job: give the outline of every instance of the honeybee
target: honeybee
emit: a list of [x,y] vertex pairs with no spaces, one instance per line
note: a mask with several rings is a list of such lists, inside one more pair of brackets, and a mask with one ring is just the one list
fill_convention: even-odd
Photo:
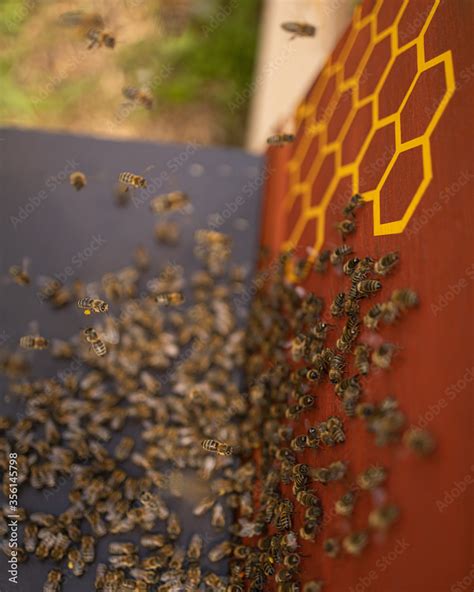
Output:
[[132,437],[128,436],[124,436],[118,443],[114,451],[114,455],[118,460],[123,461],[127,459],[130,455],[135,445],[135,441]]
[[340,233],[342,237],[343,241],[349,234],[352,234],[356,229],[356,225],[354,221],[349,219],[345,219],[336,224],[336,228]]
[[233,447],[227,444],[218,441],[213,439],[206,439],[201,441],[201,445],[203,449],[209,452],[214,452],[222,456],[231,456],[234,452]]
[[384,276],[391,272],[399,260],[399,254],[396,252],[390,252],[382,257],[374,263],[374,271],[379,275]]
[[306,447],[307,443],[307,436],[305,435],[299,435],[291,440],[290,445],[291,449],[295,451],[295,452],[299,452],[303,451]]
[[323,250],[317,256],[314,261],[313,268],[315,272],[319,273],[323,273],[327,270],[330,254],[330,250]]
[[80,171],[75,171],[70,174],[69,179],[71,185],[78,191],[85,187],[87,183],[87,179],[85,174]]
[[316,27],[307,23],[301,22],[283,22],[280,27],[285,31],[292,34],[291,40],[297,37],[314,37],[316,33]]
[[68,553],[68,559],[67,566],[73,573],[77,577],[82,576],[85,570],[85,563],[82,558],[79,550],[73,547]]
[[364,472],[358,475],[357,479],[357,483],[360,488],[364,490],[374,489],[380,485],[384,482],[387,476],[387,472],[383,467],[375,465],[371,467]]
[[378,325],[381,320],[383,316],[383,307],[381,303],[376,303],[367,313],[363,319],[364,324],[368,329],[375,330],[377,329]]
[[341,292],[336,295],[330,307],[330,312],[332,316],[339,317],[344,314],[344,304],[346,297],[345,292]]
[[370,527],[377,530],[384,530],[388,529],[399,516],[399,509],[394,505],[387,505],[377,508],[371,511],[368,518],[368,522]]
[[145,178],[141,176],[128,172],[120,173],[118,178],[119,182],[128,187],[141,188],[147,188],[147,183]]
[[49,345],[49,341],[45,338],[38,335],[34,336],[30,335],[26,336],[20,337],[19,344],[23,349],[28,349],[41,350],[46,349]]
[[434,439],[428,431],[413,427],[406,431],[403,437],[403,441],[406,446],[420,456],[426,456],[432,453],[435,447],[435,443]]
[[173,541],[178,538],[181,532],[181,525],[178,516],[175,512],[170,512],[167,522],[167,527],[166,527],[168,535]]
[[159,243],[164,244],[170,246],[174,246],[178,244],[180,236],[180,228],[178,224],[170,221],[164,222],[158,222],[155,226],[154,232],[155,238]]
[[292,143],[295,139],[295,135],[293,134],[281,133],[283,134],[275,134],[267,138],[267,144],[272,145],[282,146],[285,144]]
[[335,248],[330,254],[330,261],[333,266],[336,266],[341,264],[345,256],[346,256],[352,253],[352,248],[347,244],[345,244]]
[[217,503],[212,510],[211,523],[212,526],[220,529],[225,527],[225,520],[224,509],[221,503]]
[[202,537],[198,534],[193,534],[190,541],[187,552],[188,558],[191,561],[199,561],[202,551],[203,545],[203,541]]
[[46,581],[43,587],[43,592],[60,592],[63,576],[62,572],[58,569],[51,569],[48,573]]
[[104,300],[86,297],[79,300],[77,303],[78,308],[84,309],[84,314],[90,314],[92,311],[96,313],[104,313],[108,312],[109,306]]
[[221,232],[216,231],[212,230],[200,229],[195,232],[195,239],[198,244],[205,244],[215,246],[228,246],[232,241],[231,237]]
[[152,109],[153,105],[153,97],[151,93],[148,89],[139,89],[131,87],[126,87],[122,89],[122,93],[124,97],[141,105],[147,109]]
[[354,349],[355,364],[359,373],[360,374],[366,376],[369,372],[369,364],[370,366],[369,357],[369,349],[367,345],[363,344],[358,344]]
[[109,554],[114,555],[133,555],[137,553],[137,548],[134,543],[124,542],[110,542],[108,548]]
[[392,292],[391,298],[391,302],[395,304],[401,311],[416,307],[419,303],[419,299],[417,295],[413,290],[409,289],[397,289]]
[[80,550],[82,559],[86,563],[93,563],[95,559],[95,540],[92,536],[88,535],[84,535],[81,539],[81,545]]
[[327,538],[323,543],[323,550],[326,555],[332,558],[334,558],[338,556],[340,552],[341,547],[340,543],[337,539],[333,538]]
[[335,503],[335,513],[341,516],[347,517],[351,515],[353,511],[355,502],[355,495],[351,490],[345,494],[339,499]]
[[104,342],[100,338],[94,328],[86,328],[83,332],[86,340],[91,346],[95,354],[100,357],[103,356],[107,353],[107,349]]
[[159,305],[172,306],[178,306],[184,303],[185,298],[183,293],[178,291],[174,292],[164,292],[156,295],[155,300]]
[[17,285],[21,286],[25,286],[30,284],[30,277],[28,272],[29,264],[29,258],[23,258],[21,266],[14,265],[9,268],[9,275]]
[[384,343],[372,352],[371,359],[373,364],[379,368],[383,369],[387,369],[390,367],[392,358],[397,348],[395,345],[388,343]]
[[342,541],[342,545],[345,551],[349,554],[357,556],[359,555],[368,543],[368,535],[363,531],[355,532],[345,537]]
[[359,264],[360,260],[358,257],[353,257],[345,262],[343,266],[343,273],[348,276],[352,276],[356,269],[358,264]]
[[382,288],[382,283],[377,280],[361,280],[356,285],[357,292],[360,296],[364,297],[374,293],[378,291]]
[[180,191],[176,191],[165,194],[163,194],[153,198],[150,202],[150,207],[154,213],[160,214],[183,209],[190,204],[189,196],[185,193]]
[[232,554],[233,550],[233,542],[226,540],[214,547],[209,551],[208,556],[211,562],[217,562],[226,557]]
[[345,358],[339,354],[335,354],[331,360],[328,374],[330,382],[334,384],[341,382],[343,373],[345,368]]
[[96,28],[92,28],[87,32],[86,36],[89,42],[90,42],[87,48],[90,49],[97,47],[99,48],[103,46],[112,49],[115,47],[116,39],[112,34],[101,29]]
[[301,592],[322,592],[323,585],[323,581],[321,580],[313,580],[308,582],[303,585],[303,591]]
[[355,210],[362,206],[365,202],[363,198],[360,194],[354,194],[343,209],[343,214],[346,216],[354,216]]

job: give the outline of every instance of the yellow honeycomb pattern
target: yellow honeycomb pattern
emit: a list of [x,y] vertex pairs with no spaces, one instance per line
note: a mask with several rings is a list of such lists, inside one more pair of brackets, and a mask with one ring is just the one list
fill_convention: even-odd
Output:
[[[454,69],[451,51],[447,51],[429,60],[425,58],[424,36],[440,3],[436,0],[427,13],[425,20],[417,37],[405,44],[399,39],[398,25],[410,0],[403,0],[392,24],[377,34],[377,16],[383,4],[383,0],[378,0],[373,10],[366,16],[362,17],[362,6],[355,8],[351,30],[339,54],[328,62],[319,77],[306,102],[302,103],[296,113],[297,127],[306,122],[303,134],[296,145],[294,153],[288,165],[289,175],[289,188],[285,204],[288,213],[297,198],[301,199],[301,211],[282,248],[286,249],[298,243],[308,222],[314,220],[316,228],[313,256],[321,249],[324,241],[326,212],[340,180],[349,176],[352,183],[352,193],[359,192],[359,172],[360,164],[373,137],[382,127],[395,125],[395,150],[374,191],[364,191],[364,199],[373,203],[373,231],[375,236],[399,233],[403,232],[432,179],[432,168],[430,138],[455,89]],[[406,210],[400,219],[382,223],[380,197],[382,187],[400,155],[417,148],[421,149],[423,169],[422,180],[413,195]],[[420,76],[439,64],[444,64],[445,91],[436,107],[432,109],[431,119],[420,137],[402,141],[401,114]],[[384,117],[379,115],[379,95],[396,59],[411,47],[416,47],[417,72],[396,112]],[[352,105],[334,141],[328,141],[328,129],[331,118],[315,119],[315,112],[330,79],[335,79],[335,101],[347,90],[352,89]],[[359,99],[359,81],[364,68],[375,46],[385,38],[390,40],[390,57],[373,91],[367,96]],[[342,144],[357,112],[366,105],[371,105],[373,122],[353,162],[342,164]],[[361,30],[366,28],[370,31],[370,41],[354,73],[344,80],[344,69],[347,57]],[[334,157],[334,172],[317,205],[311,205],[311,190],[314,182],[327,155]],[[308,172],[303,179],[301,169],[311,144],[316,140],[320,143]],[[391,3],[396,0],[384,0]]]

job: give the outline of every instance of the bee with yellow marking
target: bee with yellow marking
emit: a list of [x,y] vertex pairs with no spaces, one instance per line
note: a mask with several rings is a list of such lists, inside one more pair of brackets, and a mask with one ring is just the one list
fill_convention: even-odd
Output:
[[154,213],[161,214],[182,209],[189,205],[190,201],[188,196],[186,193],[179,191],[174,191],[169,193],[156,196],[150,202],[150,207]]
[[234,452],[233,447],[225,443],[222,443],[216,440],[212,439],[206,439],[201,441],[201,445],[203,449],[209,452],[214,452],[221,456],[231,456]]
[[84,309],[84,314],[90,314],[92,311],[96,313],[104,313],[108,312],[109,306],[106,302],[100,299],[96,299],[87,297],[79,300],[77,303],[78,308]]
[[92,328],[88,328],[84,330],[84,335],[87,341],[91,346],[95,354],[100,357],[103,356],[107,353],[107,349],[104,342],[100,338],[97,332]]
[[41,350],[45,349],[49,346],[49,342],[46,338],[39,336],[34,336],[30,335],[26,336],[20,337],[19,344],[23,349],[28,349]]
[[316,27],[310,24],[303,22],[288,22],[282,22],[281,27],[284,31],[292,34],[291,40],[297,37],[314,37],[316,33]]
[[118,178],[119,182],[128,187],[139,188],[147,188],[147,182],[145,178],[141,176],[128,172],[120,173]]
[[184,303],[185,299],[182,292],[177,291],[175,292],[164,292],[156,295],[155,300],[159,305],[170,306],[178,306]]
[[153,98],[149,90],[145,89],[139,89],[131,87],[126,87],[122,89],[122,93],[124,97],[141,105],[147,109],[151,110],[153,106]]
[[87,179],[85,174],[80,171],[76,171],[72,173],[71,173],[69,177],[70,184],[78,191],[85,187],[87,183]]

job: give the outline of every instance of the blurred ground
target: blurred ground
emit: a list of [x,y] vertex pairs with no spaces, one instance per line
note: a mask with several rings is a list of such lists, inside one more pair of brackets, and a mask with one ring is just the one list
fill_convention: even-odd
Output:
[[[238,144],[243,144],[249,97],[246,91],[252,83],[260,3],[256,0],[116,0],[72,2],[65,0],[1,0],[0,10],[0,124],[121,137],[135,137],[166,141],[194,141],[204,144]],[[60,25],[60,16],[70,11],[101,15],[106,29],[116,36],[116,47],[87,49],[86,28]],[[121,92],[124,86],[150,88],[156,103],[151,111],[126,101]]]

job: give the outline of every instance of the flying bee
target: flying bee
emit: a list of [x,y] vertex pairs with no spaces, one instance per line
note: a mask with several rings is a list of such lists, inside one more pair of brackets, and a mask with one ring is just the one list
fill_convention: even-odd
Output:
[[232,554],[234,544],[230,540],[225,540],[214,547],[209,551],[208,556],[211,562],[217,562],[226,557]]
[[295,135],[293,134],[281,133],[283,134],[275,134],[267,138],[267,144],[272,145],[282,146],[286,144],[291,143],[295,140]]
[[16,284],[20,286],[25,286],[30,284],[30,277],[28,272],[29,264],[29,258],[24,258],[21,265],[14,265],[9,268],[9,275]]
[[222,456],[231,456],[234,452],[233,447],[227,444],[218,441],[213,439],[206,439],[201,441],[201,445],[203,449],[209,452],[214,452]]
[[435,447],[435,443],[434,439],[428,431],[413,427],[406,431],[403,437],[403,441],[406,446],[420,456],[426,456],[432,453]]
[[383,315],[383,307],[381,303],[376,303],[367,313],[363,319],[364,324],[367,328],[372,330],[376,330],[381,319]]
[[147,188],[147,183],[145,178],[141,176],[128,172],[120,173],[118,178],[119,182],[128,187],[139,188]]
[[327,538],[323,544],[323,550],[325,554],[329,557],[334,558],[338,556],[340,552],[341,546],[339,541],[335,538]]
[[94,328],[86,328],[83,332],[86,340],[90,345],[95,354],[100,357],[105,355],[107,353],[107,349],[104,342],[100,338]]
[[86,36],[89,42],[87,49],[92,49],[95,47],[101,48],[102,46],[112,49],[115,47],[116,41],[114,35],[101,29],[96,28],[92,28],[87,32]]
[[85,174],[80,171],[75,171],[70,174],[69,179],[71,185],[78,191],[85,187],[87,183],[87,179]]
[[20,347],[24,349],[42,350],[47,348],[49,345],[49,341],[45,338],[38,335],[34,336],[29,334],[28,336],[24,336],[20,338],[19,343]]
[[328,475],[328,479],[331,481],[335,481],[342,480],[345,476],[347,472],[347,464],[342,461],[336,461],[331,463],[328,467],[329,474]]
[[180,236],[180,228],[178,224],[174,222],[170,221],[163,221],[156,224],[154,230],[154,235],[157,242],[166,245],[170,246],[174,246],[178,244]]
[[419,299],[417,295],[413,290],[409,289],[397,289],[392,292],[391,298],[391,302],[397,306],[399,310],[404,311],[410,308],[416,307],[419,303]]
[[372,352],[371,359],[372,363],[379,368],[387,370],[390,367],[392,358],[397,348],[398,347],[394,345],[389,343],[384,343]]
[[86,297],[79,300],[77,303],[78,308],[84,309],[84,314],[90,314],[92,311],[96,313],[106,313],[109,309],[109,305],[104,301],[100,299]]
[[63,576],[62,572],[58,569],[51,569],[48,573],[46,582],[43,587],[43,592],[60,592]]
[[122,93],[124,97],[139,104],[147,109],[151,110],[153,106],[153,97],[151,93],[148,89],[139,89],[131,87],[126,87],[122,89]]
[[399,260],[399,254],[396,252],[390,252],[382,257],[374,263],[374,271],[379,275],[384,276],[391,272]]
[[365,472],[358,475],[357,479],[357,483],[361,489],[365,490],[374,489],[380,485],[384,482],[387,476],[387,472],[383,467],[376,465],[368,468]]
[[355,210],[362,206],[365,202],[363,198],[360,194],[354,194],[343,209],[343,214],[346,216],[354,216]]
[[308,582],[303,585],[303,591],[301,592],[322,592],[323,585],[323,581],[321,580],[313,580]]
[[346,297],[345,292],[341,292],[336,295],[330,307],[330,312],[332,316],[339,317],[344,314],[344,304]]
[[368,518],[368,522],[370,527],[376,530],[384,530],[388,529],[399,516],[399,509],[394,505],[387,505],[377,508],[371,511]]
[[330,261],[333,266],[340,265],[343,261],[344,257],[352,253],[352,249],[349,244],[345,244],[335,248],[330,254]]
[[159,305],[172,306],[178,306],[184,303],[185,298],[183,293],[178,291],[174,292],[164,292],[156,295],[155,300]]
[[80,550],[83,561],[88,564],[94,562],[95,558],[95,538],[89,535],[84,535],[81,539],[81,545]]
[[182,530],[180,522],[178,516],[175,512],[170,512],[167,522],[166,529],[169,537],[173,540],[178,538]]
[[355,502],[355,495],[351,490],[345,494],[339,499],[335,503],[335,513],[341,516],[347,517],[351,515],[353,511]]
[[327,269],[330,256],[330,250],[324,250],[316,257],[313,266],[314,271],[318,273],[324,273]]
[[85,563],[82,558],[79,550],[73,547],[68,553],[68,559],[67,566],[73,573],[77,577],[82,576],[85,570]]
[[362,531],[358,532],[355,532],[345,537],[342,541],[342,545],[344,549],[348,554],[358,556],[366,546],[368,542],[368,538],[367,533]]
[[357,292],[360,296],[365,297],[378,291],[382,288],[382,283],[377,280],[363,280],[358,282],[356,286]]
[[316,33],[316,27],[310,24],[303,22],[283,22],[280,27],[285,31],[292,34],[291,40],[297,37],[314,37]]
[[369,359],[369,349],[367,345],[363,344],[358,344],[354,349],[355,364],[357,369],[358,373],[365,376],[369,373],[370,362]]
[[343,241],[350,234],[354,233],[356,229],[356,225],[354,221],[349,219],[345,219],[340,222],[336,224],[336,228],[340,233],[342,237]]
[[174,191],[169,193],[160,195],[153,198],[150,202],[150,207],[154,213],[161,214],[183,209],[189,205],[190,201],[188,196],[186,193],[179,191]]

